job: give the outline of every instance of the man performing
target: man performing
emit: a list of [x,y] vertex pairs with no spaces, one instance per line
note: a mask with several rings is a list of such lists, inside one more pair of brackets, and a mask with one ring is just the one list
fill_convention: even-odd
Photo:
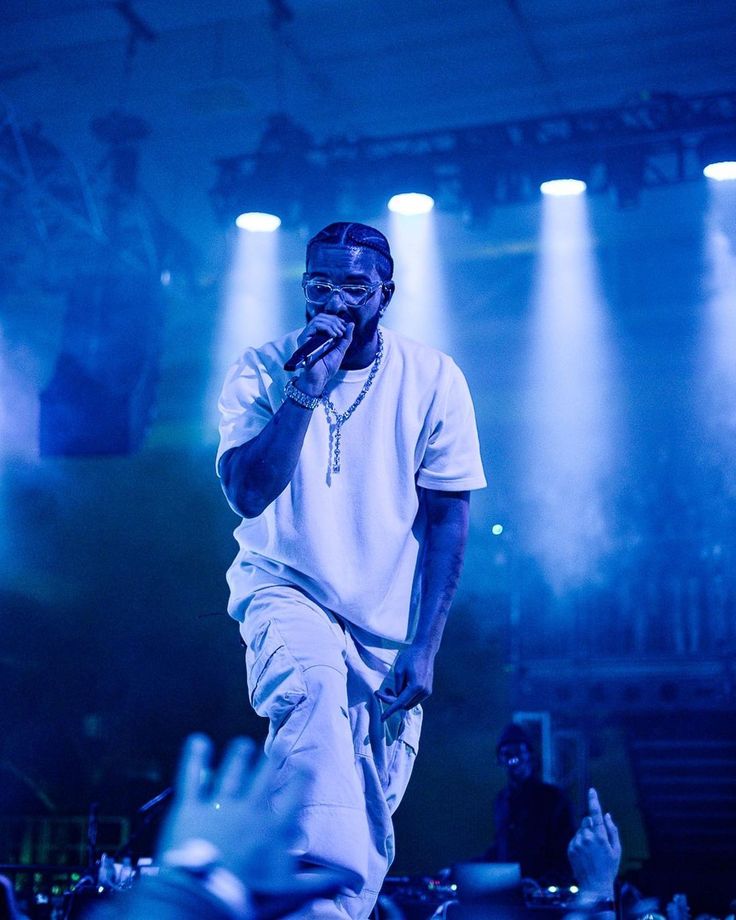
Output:
[[[367,918],[395,853],[391,816],[403,796],[416,755],[422,712],[419,704],[431,694],[435,658],[461,569],[468,526],[469,490],[485,487],[473,407],[464,377],[450,357],[378,325],[394,293],[393,264],[388,242],[381,232],[359,223],[334,223],[308,241],[303,282],[309,320],[304,330],[245,353],[229,372],[222,392],[218,470],[229,504],[243,519],[235,532],[240,550],[228,573],[231,615],[242,623],[250,700],[257,713],[271,720],[265,751],[278,767],[271,803],[275,809],[295,770],[305,770],[313,777],[299,819],[298,852],[307,864],[347,869],[354,883],[334,901],[316,901],[304,916]],[[295,377],[283,369],[296,347],[319,334],[334,337],[334,348]]]

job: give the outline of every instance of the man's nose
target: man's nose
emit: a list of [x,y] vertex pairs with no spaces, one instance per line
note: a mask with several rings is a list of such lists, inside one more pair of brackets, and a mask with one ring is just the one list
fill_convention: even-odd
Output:
[[347,312],[346,306],[342,299],[341,293],[337,290],[333,290],[332,294],[325,305],[325,312],[333,314],[337,314],[341,312]]

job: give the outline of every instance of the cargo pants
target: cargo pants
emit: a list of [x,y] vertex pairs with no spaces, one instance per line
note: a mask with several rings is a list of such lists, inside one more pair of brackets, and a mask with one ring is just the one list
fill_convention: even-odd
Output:
[[376,637],[344,621],[295,588],[279,585],[258,590],[249,604],[240,631],[246,646],[246,667],[250,701],[257,714],[270,719],[265,751],[277,768],[277,778],[271,793],[271,807],[278,812],[280,792],[286,789],[295,770],[305,770],[312,777],[299,815],[295,853],[309,863],[347,870],[353,880],[349,889],[332,900],[320,899],[293,916],[323,920],[364,920],[370,915],[394,854],[392,815],[404,795],[417,751],[423,710],[418,706],[380,721],[384,705],[374,695],[384,685],[393,687],[390,668],[402,644]]

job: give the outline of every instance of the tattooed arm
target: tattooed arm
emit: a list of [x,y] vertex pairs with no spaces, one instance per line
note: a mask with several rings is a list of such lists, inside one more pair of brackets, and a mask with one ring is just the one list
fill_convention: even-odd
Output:
[[384,720],[397,710],[411,708],[426,699],[432,693],[434,663],[462,568],[469,521],[469,493],[420,489],[420,499],[427,523],[421,567],[422,591],[417,630],[413,643],[398,654],[394,667],[395,686],[393,695],[388,689],[380,692],[379,697],[390,704],[383,714]]

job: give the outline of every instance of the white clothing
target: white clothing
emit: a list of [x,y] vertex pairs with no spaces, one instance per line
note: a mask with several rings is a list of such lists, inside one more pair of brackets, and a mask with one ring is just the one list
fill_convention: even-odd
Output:
[[[293,478],[284,491],[256,518],[243,520],[234,533],[240,550],[227,575],[231,592],[229,613],[240,621],[255,591],[269,586],[290,585],[298,587],[321,606],[376,636],[399,642],[411,642],[416,626],[418,587],[416,576],[422,532],[417,487],[445,491],[464,491],[485,487],[473,405],[463,374],[449,356],[382,327],[385,354],[367,396],[341,429],[341,472],[330,473],[330,428],[323,405],[314,410]],[[283,370],[283,363],[297,349],[297,331],[277,341],[249,350],[228,372],[220,399],[221,423],[217,464],[226,451],[256,437],[283,403],[285,386],[292,375]],[[367,369],[340,371],[329,383],[328,394],[339,413],[352,405],[371,371]]]
[[311,778],[296,819],[295,854],[316,865],[339,868],[349,873],[349,888],[334,900],[318,899],[292,916],[312,920],[365,920],[370,914],[395,853],[392,816],[406,789],[416,757],[422,717],[420,705],[381,721],[382,705],[374,691],[392,685],[391,667],[401,644],[377,639],[326,611],[292,586],[259,589],[250,604],[240,630],[247,647],[246,660],[250,701],[257,713],[271,720],[265,751],[277,769],[270,805],[278,811],[281,794],[290,788],[295,774],[303,771]]
[[[419,593],[418,575],[423,531],[417,487],[460,492],[485,486],[472,403],[463,375],[448,356],[384,329],[384,357],[367,395],[341,429],[341,472],[331,472],[333,435],[322,405],[313,411],[293,477],[283,492],[256,518],[243,521],[235,532],[240,551],[227,576],[231,590],[230,613],[242,623],[250,698],[255,711],[270,720],[266,751],[279,770],[270,798],[275,809],[297,769],[314,777],[297,819],[299,853],[312,864],[346,868],[352,879],[349,891],[332,900],[319,899],[299,914],[312,920],[366,920],[394,855],[392,815],[406,788],[418,745],[421,706],[381,721],[383,705],[374,694],[380,687],[396,688],[392,668],[398,651],[413,638]],[[282,365],[297,347],[297,332],[248,352],[229,372],[220,400],[221,419],[218,463],[225,452],[254,438],[280,409],[289,377]],[[371,372],[367,369],[339,372],[330,382],[327,394],[340,413],[354,402]]]

